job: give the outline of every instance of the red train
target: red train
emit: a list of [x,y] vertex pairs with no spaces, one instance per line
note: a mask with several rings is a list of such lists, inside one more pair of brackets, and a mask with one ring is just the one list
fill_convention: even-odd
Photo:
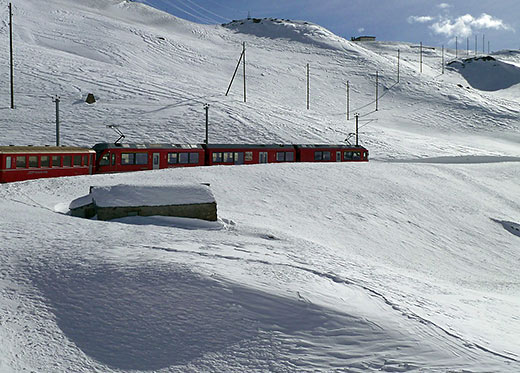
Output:
[[116,144],[102,143],[94,145],[92,149],[75,147],[0,146],[0,183],[47,177],[55,177],[105,173],[114,173],[180,167],[274,163],[297,162],[359,162],[368,161],[368,150],[361,146],[339,145],[330,145],[246,144],[195,144]]

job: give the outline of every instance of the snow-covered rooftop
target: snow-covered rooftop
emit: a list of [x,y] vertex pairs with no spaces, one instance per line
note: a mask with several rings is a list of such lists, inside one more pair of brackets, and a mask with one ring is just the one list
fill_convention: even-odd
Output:
[[192,204],[214,203],[215,199],[209,186],[200,184],[186,185],[153,186],[133,185],[128,185],[120,184],[120,185],[101,187],[92,187],[89,194],[74,200],[70,203],[69,209],[74,209],[83,206],[88,205],[93,202],[99,207],[118,207],[151,206],[183,205]]

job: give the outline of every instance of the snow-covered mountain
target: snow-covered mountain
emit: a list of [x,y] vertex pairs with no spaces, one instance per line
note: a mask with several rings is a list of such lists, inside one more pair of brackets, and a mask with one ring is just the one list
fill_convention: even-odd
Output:
[[[297,164],[194,168],[30,181],[0,186],[0,371],[81,372],[159,371],[163,372],[326,371],[436,371],[507,372],[520,370],[519,332],[520,258],[520,111],[519,52],[503,51],[478,59],[445,50],[446,69],[442,72],[442,49],[425,47],[420,65],[419,46],[395,42],[354,43],[343,39],[318,26],[304,21],[268,19],[239,20],[225,25],[196,25],[135,2],[112,0],[26,0],[14,3],[15,110],[9,109],[9,84],[0,87],[4,102],[0,123],[2,144],[54,144],[54,94],[61,97],[62,144],[89,146],[117,138],[106,125],[119,125],[129,142],[201,143],[204,137],[204,103],[210,103],[210,141],[236,143],[275,142],[304,143],[343,142],[354,129],[354,113],[360,113],[361,142],[372,152],[369,164]],[[79,219],[63,214],[70,201],[88,193],[89,186],[122,184],[163,185],[209,182],[218,204],[221,230],[159,224],[137,225]],[[224,95],[246,42],[247,100],[244,104],[241,68],[228,96]],[[1,81],[9,82],[9,66],[6,58],[0,68]],[[307,63],[310,71],[310,110],[306,109]],[[346,121],[346,85],[349,81],[349,117]],[[92,92],[98,101],[90,106],[83,101]],[[6,13],[0,32],[7,39]],[[376,71],[379,85],[376,112]]]

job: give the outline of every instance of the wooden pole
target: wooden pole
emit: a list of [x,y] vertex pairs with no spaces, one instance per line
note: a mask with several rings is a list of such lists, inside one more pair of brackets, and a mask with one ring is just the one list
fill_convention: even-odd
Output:
[[309,63],[308,62],[306,66],[307,78],[307,110],[309,110],[310,106],[310,69]]
[[209,104],[206,103],[204,106],[205,112],[205,144],[208,145],[209,141]]
[[378,111],[378,71],[376,71],[376,98],[375,102],[376,106],[375,107],[375,111]]
[[358,123],[359,115],[357,112],[355,115],[355,135],[356,143],[356,147],[359,146],[358,139]]
[[57,96],[52,100],[55,102],[56,108],[56,146],[60,146],[60,127],[59,108],[60,98],[61,97]]
[[442,74],[444,74],[444,47],[442,44]]
[[400,80],[400,51],[398,48],[397,68],[397,81],[399,84]]
[[245,42],[243,42],[243,78],[244,100],[244,104],[246,101],[246,51]]
[[422,74],[422,48],[423,50],[422,46],[422,42],[420,42],[420,71]]
[[14,76],[13,55],[13,47],[12,26],[12,5],[13,4],[9,3],[9,25],[10,47],[10,85],[11,105],[11,109],[14,109]]
[[349,119],[349,81],[347,81],[346,86],[346,116],[347,122]]

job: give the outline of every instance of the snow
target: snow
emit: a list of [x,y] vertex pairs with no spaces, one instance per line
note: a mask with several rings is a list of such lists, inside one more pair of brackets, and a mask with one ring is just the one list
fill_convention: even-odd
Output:
[[90,204],[94,201],[98,207],[124,207],[147,206],[159,206],[178,205],[195,204],[214,203],[215,199],[208,185],[181,185],[159,186],[148,186],[119,184],[119,185],[100,187],[91,187],[89,195],[80,197],[74,200],[70,204],[69,209],[73,209]]
[[512,64],[499,61],[490,56],[485,57],[471,58],[465,59],[461,61],[453,61],[448,65],[452,68],[459,71],[472,87],[486,91],[495,91],[505,89],[520,83],[520,67],[516,66]]
[[[116,139],[107,124],[119,125],[129,143],[201,143],[204,137],[204,103],[210,103],[210,143],[339,143],[354,130],[353,113],[360,112],[361,144],[370,150],[370,163],[284,164],[183,168],[131,173],[34,180],[0,185],[0,372],[78,372],[243,372],[422,371],[519,372],[520,296],[520,203],[520,121],[519,84],[502,84],[513,78],[504,69],[495,70],[504,89],[489,91],[469,86],[463,72],[440,68],[441,50],[426,49],[421,74],[417,46],[398,42],[350,43],[302,21],[267,22],[232,28],[192,24],[132,1],[27,0],[14,4],[16,110],[4,106],[0,122],[4,142],[18,145],[54,143],[54,94],[61,95],[62,144],[87,146]],[[194,220],[132,217],[110,222],[74,218],[65,214],[68,205],[94,185],[102,189],[124,184],[164,188],[208,183],[219,206],[219,222],[198,225]],[[241,70],[227,98],[224,94],[245,41],[247,53],[248,103],[242,102]],[[504,50],[492,56],[501,62],[520,67],[519,53]],[[306,63],[311,70],[311,108],[306,110]],[[375,71],[379,73],[379,111],[374,111]],[[346,121],[345,84],[350,81],[350,121]],[[88,91],[100,98],[93,106],[81,102]],[[400,52],[400,83],[396,82],[397,48]],[[1,65],[0,75],[8,82],[8,65]],[[486,75],[477,71],[471,77],[486,82]],[[0,87],[1,97],[9,97],[8,86]],[[475,68],[487,72],[486,64],[478,62]],[[117,196],[128,198],[128,189]],[[447,50],[448,61],[456,51]],[[8,33],[4,22],[0,34]]]

